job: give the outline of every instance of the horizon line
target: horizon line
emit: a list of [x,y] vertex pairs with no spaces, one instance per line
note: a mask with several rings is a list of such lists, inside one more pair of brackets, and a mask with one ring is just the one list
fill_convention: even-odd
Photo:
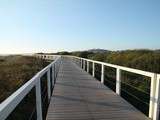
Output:
[[127,49],[122,49],[112,50],[100,48],[93,48],[93,49],[79,50],[64,50],[53,52],[48,52],[50,51],[46,52],[41,51],[37,52],[23,52],[9,53],[0,53],[0,55],[20,55],[24,54],[29,55],[39,53],[52,53],[65,52],[80,52],[92,50],[101,50],[112,51],[116,51],[114,52],[118,51],[122,51],[133,50],[148,50],[153,51],[160,50],[160,48],[158,49],[143,48]]

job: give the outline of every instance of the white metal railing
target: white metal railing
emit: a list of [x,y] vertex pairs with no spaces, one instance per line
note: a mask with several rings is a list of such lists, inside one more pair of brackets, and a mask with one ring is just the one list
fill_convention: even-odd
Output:
[[117,69],[116,70],[116,93],[119,95],[121,95],[121,71],[126,71],[131,73],[135,73],[140,75],[149,77],[151,80],[150,93],[149,110],[149,118],[153,119],[154,120],[158,120],[159,118],[159,105],[160,83],[160,74],[158,74],[150,72],[140,70],[126,67],[121,66],[108,63],[92,60],[90,59],[82,58],[74,56],[66,56],[72,59],[75,62],[81,67],[82,67],[84,68],[81,68],[85,70],[86,64],[87,62],[87,72],[89,72],[89,62],[93,63],[92,64],[92,74],[94,78],[95,76],[95,63],[101,65],[101,83],[104,83],[104,66],[105,66]]
[[55,59],[61,55],[52,55],[40,54],[34,54],[33,56],[37,57],[38,58],[46,59],[47,60],[51,60]]
[[[49,59],[51,60],[55,59],[54,61],[42,70],[39,72],[31,79],[22,86],[10,96],[0,104],[0,120],[5,120],[18,105],[23,99],[31,90],[34,86],[36,89],[36,104],[37,120],[42,120],[42,108],[41,91],[41,86],[40,79],[46,72],[47,74],[47,82],[48,100],[50,100],[51,96],[51,82],[54,84],[52,84],[54,87],[55,79],[56,79],[59,68],[61,61],[61,56],[58,56],[50,55],[46,57],[45,58],[45,59]],[[52,82],[50,79],[50,71],[52,67]],[[42,58],[42,56],[38,55],[38,57]],[[37,55],[36,56],[37,58]]]

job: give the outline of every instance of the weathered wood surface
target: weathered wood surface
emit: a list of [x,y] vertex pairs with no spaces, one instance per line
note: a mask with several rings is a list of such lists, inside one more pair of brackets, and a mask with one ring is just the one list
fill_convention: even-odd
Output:
[[62,64],[60,70],[53,93],[49,107],[47,116],[46,120],[150,120],[144,114],[140,112],[122,98],[105,86],[98,81],[80,68],[70,61],[71,60],[64,59],[62,60]]

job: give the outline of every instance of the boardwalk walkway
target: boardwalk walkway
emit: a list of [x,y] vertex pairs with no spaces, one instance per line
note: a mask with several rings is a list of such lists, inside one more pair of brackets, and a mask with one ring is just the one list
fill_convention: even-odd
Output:
[[53,93],[49,107],[47,116],[46,120],[149,120],[148,118],[132,106],[122,98],[105,86],[98,81],[80,68],[70,61],[71,60],[64,59],[62,60],[62,64],[60,70]]

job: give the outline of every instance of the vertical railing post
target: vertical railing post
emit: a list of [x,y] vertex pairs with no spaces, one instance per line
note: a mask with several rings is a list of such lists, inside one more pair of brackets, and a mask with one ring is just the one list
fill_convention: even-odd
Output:
[[92,76],[95,77],[95,64],[96,63],[92,62]]
[[104,66],[105,65],[101,64],[101,83],[104,83]]
[[79,58],[77,58],[78,62],[78,66],[81,66],[81,63]]
[[151,82],[150,95],[149,109],[149,118],[153,119],[154,109],[155,98],[156,84],[157,75],[155,73],[151,78]]
[[48,101],[50,101],[51,93],[51,87],[50,74],[50,69],[48,69],[47,74],[47,82],[48,94]]
[[52,88],[54,86],[55,82],[54,83],[55,79],[55,75],[54,68],[54,63],[52,66],[52,86],[53,84]]
[[77,59],[75,57],[75,62],[77,66]]
[[41,87],[40,78],[38,78],[36,85],[36,108],[37,116],[37,120],[42,120],[42,105],[41,92]]
[[81,69],[82,67],[81,61],[82,63],[81,58],[79,58],[79,65]]
[[118,67],[116,70],[116,92],[119,96],[121,93],[121,71]]
[[81,68],[83,68],[83,59],[81,59]]
[[87,61],[87,71],[89,74],[89,61]]
[[56,64],[54,64],[54,85],[56,82]]
[[58,59],[57,64],[57,77],[58,75],[58,74],[60,66],[60,61]]
[[86,64],[85,60],[83,60],[84,63],[83,66],[84,71],[86,66],[85,64]]
[[79,67],[79,59],[77,57],[77,64]]
[[153,120],[159,120],[159,107],[160,97],[159,99],[160,95],[160,76],[158,76],[156,82],[157,80],[156,84],[155,97],[154,109]]
[[58,68],[59,70],[58,62],[57,60],[56,67],[57,67],[56,70],[56,79],[58,75]]
[[77,59],[76,58],[74,59],[76,64],[77,64]]
[[57,76],[57,63],[55,61],[55,80]]
[[79,61],[76,57],[77,64],[79,67]]

